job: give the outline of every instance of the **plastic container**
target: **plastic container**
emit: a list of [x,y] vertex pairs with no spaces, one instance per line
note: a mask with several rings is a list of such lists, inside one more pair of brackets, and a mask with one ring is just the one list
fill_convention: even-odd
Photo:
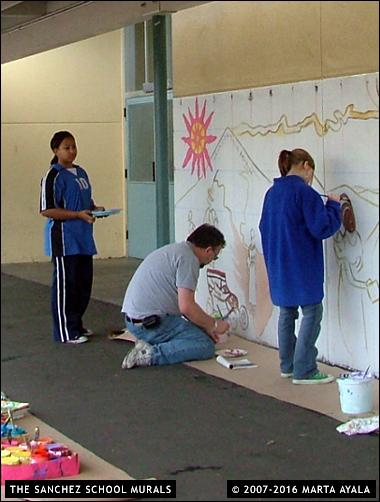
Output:
[[1,484],[4,485],[6,480],[40,480],[72,476],[79,474],[80,470],[79,454],[73,452],[71,456],[64,456],[50,460],[42,457],[36,461],[36,457],[30,457],[30,463],[21,463],[19,458],[12,455],[1,458]]
[[373,388],[374,376],[370,374],[365,375],[365,372],[355,372],[350,374],[342,374],[336,380],[339,388],[340,402],[342,412],[348,414],[359,414],[371,412],[373,408]]
[[229,337],[228,333],[223,333],[225,334],[219,334],[219,339],[217,343],[220,344],[220,343],[224,343],[228,342],[229,338]]
[[[219,338],[218,342],[217,343],[219,344],[228,342],[229,338],[229,334],[230,333],[226,332],[223,334],[218,334]],[[219,313],[217,313],[212,316],[217,320],[219,320],[224,319],[222,315]]]

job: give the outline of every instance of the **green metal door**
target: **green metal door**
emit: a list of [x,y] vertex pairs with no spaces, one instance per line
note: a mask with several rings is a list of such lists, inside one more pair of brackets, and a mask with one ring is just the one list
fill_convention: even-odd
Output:
[[[153,95],[136,98],[130,98],[126,99],[127,143],[127,180],[127,205],[127,220],[128,256],[143,259],[152,251],[157,248],[156,196],[154,150],[154,108]],[[169,144],[170,160],[168,168],[170,173],[169,194],[170,226],[170,240],[174,243],[174,203],[172,121],[172,99],[168,99],[168,106],[169,128],[170,146]]]

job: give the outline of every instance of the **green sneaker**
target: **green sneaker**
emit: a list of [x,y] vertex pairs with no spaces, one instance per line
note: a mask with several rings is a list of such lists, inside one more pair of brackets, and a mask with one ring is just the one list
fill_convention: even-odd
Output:
[[319,372],[314,375],[308,378],[302,379],[293,379],[293,384],[322,384],[329,383],[333,381],[334,381],[334,376],[330,375]]

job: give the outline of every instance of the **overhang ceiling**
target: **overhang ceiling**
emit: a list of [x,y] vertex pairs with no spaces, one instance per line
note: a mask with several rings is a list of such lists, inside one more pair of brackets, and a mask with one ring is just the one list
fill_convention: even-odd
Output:
[[144,21],[155,15],[175,12],[210,2],[204,1],[47,1],[1,1],[1,64],[6,63],[82,40],[109,32]]

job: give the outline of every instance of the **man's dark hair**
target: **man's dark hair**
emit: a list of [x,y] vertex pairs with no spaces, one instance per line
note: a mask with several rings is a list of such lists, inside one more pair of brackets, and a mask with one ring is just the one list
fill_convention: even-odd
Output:
[[220,246],[223,248],[225,247],[226,243],[224,236],[217,228],[212,225],[205,223],[198,227],[187,237],[187,241],[200,248],[205,249],[210,246],[214,249]]

